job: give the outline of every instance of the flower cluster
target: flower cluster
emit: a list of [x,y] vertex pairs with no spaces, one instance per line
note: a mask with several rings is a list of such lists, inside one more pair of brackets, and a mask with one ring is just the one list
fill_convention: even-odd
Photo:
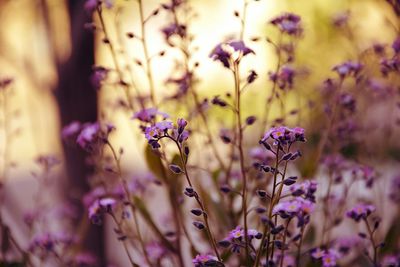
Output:
[[223,266],[218,260],[215,256],[208,254],[199,254],[192,260],[192,264],[193,263],[195,267],[200,267],[217,266]]
[[[243,228],[244,227],[238,226],[236,228],[229,232],[228,236],[226,238],[219,242],[219,245],[226,248],[230,247],[232,252],[239,253],[240,253],[241,247],[242,249],[245,245],[245,232]],[[247,232],[247,236],[250,241],[254,239],[261,239],[262,235],[263,234],[254,229],[248,229]]]
[[271,20],[270,23],[278,27],[280,31],[289,35],[299,35],[301,34],[303,30],[301,24],[301,20],[300,16],[297,15],[292,13],[285,13]]
[[299,127],[291,128],[290,128],[282,126],[278,127],[274,127],[272,128],[264,134],[264,136],[261,140],[262,143],[266,143],[269,139],[273,139],[274,140],[273,144],[276,145],[280,145],[291,144],[298,141],[300,142],[304,142],[306,141],[305,137],[305,133],[304,129]]
[[373,205],[365,204],[358,204],[346,212],[346,216],[358,222],[362,219],[364,220],[365,219],[376,209]]
[[101,224],[102,220],[102,215],[105,213],[112,213],[115,208],[117,204],[116,200],[112,198],[102,198],[92,203],[88,210],[88,216],[92,223],[95,224]]
[[229,42],[218,44],[213,50],[210,55],[211,58],[215,61],[219,61],[227,68],[231,68],[234,64],[239,62],[242,58],[243,57],[249,54],[255,54],[255,53],[251,48],[247,47],[243,41],[229,41]]

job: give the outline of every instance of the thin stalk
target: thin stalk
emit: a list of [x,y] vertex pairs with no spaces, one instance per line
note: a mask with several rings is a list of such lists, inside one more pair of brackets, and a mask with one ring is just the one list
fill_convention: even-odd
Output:
[[331,131],[336,118],[336,115],[338,106],[337,99],[336,99],[340,92],[344,80],[345,79],[341,78],[336,93],[334,93],[333,98],[333,107],[332,112],[326,127],[326,130],[323,135],[319,143],[318,144],[316,157],[315,162],[319,162],[319,160],[321,156],[327,142],[329,138],[329,135]]
[[281,267],[283,267],[284,257],[285,246],[287,233],[288,227],[290,223],[291,219],[289,218],[286,225],[284,232],[283,240],[282,244],[283,242],[283,248],[281,253],[280,266]]
[[133,216],[135,224],[138,237],[139,242],[141,246],[141,248],[143,252],[145,260],[149,266],[152,266],[152,264],[147,253],[143,240],[140,230],[139,225],[138,217],[134,209],[133,214]]
[[[118,75],[121,84],[123,83],[123,73],[120,67],[117,57],[116,51],[112,42],[111,41],[104,19],[102,11],[102,8],[99,4],[96,10],[105,36],[105,37],[107,41],[107,44],[110,50],[114,65]],[[130,89],[129,85],[126,85],[124,92],[127,99],[127,101],[128,105],[131,110],[134,110],[130,95]]]
[[[261,127],[262,131],[261,135],[263,134],[267,126],[269,115],[274,97],[275,97],[277,85],[277,81],[273,81],[273,83],[271,93],[269,97],[267,99],[267,105],[266,110],[264,114],[264,118],[262,120],[262,125],[264,125],[264,128],[263,126]],[[282,58],[280,48],[282,41],[282,34],[281,32],[279,39],[278,45],[273,44],[278,55],[277,64],[275,69],[275,73],[277,74],[280,68],[282,63],[281,64]]]
[[[322,230],[322,236],[321,245],[325,244],[325,234],[328,226],[327,225],[328,221],[329,209],[328,205],[331,191],[332,185],[333,176],[332,178],[332,173],[330,170],[329,177],[329,182],[328,186],[327,193],[324,199],[324,218]],[[329,237],[327,241],[326,243],[329,243]]]
[[[260,247],[256,256],[254,267],[258,267],[259,263],[261,259],[264,248],[263,247],[265,242],[266,236],[267,238],[267,242],[266,246],[267,254],[267,258],[268,260],[269,244],[270,238],[270,234],[266,235],[269,230],[269,224],[266,224],[264,228],[263,235],[261,240]],[[268,219],[271,220],[272,218],[273,201],[275,196],[276,185],[278,172],[277,172],[279,164],[279,150],[278,148],[276,152],[275,167],[275,171],[273,179],[273,186],[271,198],[271,202],[269,208],[268,215]]]
[[[203,212],[203,215],[204,221],[206,225],[206,231],[214,251],[219,261],[221,261],[221,258],[218,251],[216,241],[211,231],[211,229],[208,220],[208,216],[206,212],[205,208],[198,194],[196,192],[195,197],[195,198],[198,204]],[[172,139],[176,144],[178,148],[180,156],[182,166],[184,170],[185,177],[190,187],[194,188],[193,187],[192,183],[187,170],[187,163],[185,159],[184,158],[181,146],[179,144],[176,140]]]
[[247,10],[248,2],[249,1],[245,0],[243,2],[243,12],[241,20],[241,27],[240,36],[240,40],[243,40],[244,38],[246,28],[245,26],[247,15]]
[[[129,202],[131,210],[132,211],[136,226],[138,234],[138,240],[140,244],[143,251],[144,256],[146,260],[149,264],[151,267],[151,264],[145,248],[145,246],[139,230],[138,222],[136,212],[134,207],[131,203],[132,200],[131,197],[126,180],[124,179],[122,174],[122,170],[119,157],[118,157],[114,148],[108,140],[106,142],[112,153],[115,162],[116,162],[118,174],[122,183],[124,190]],[[117,222],[115,218],[113,219]],[[127,246],[125,249],[127,250]],[[126,244],[123,245],[126,246]],[[130,256],[129,253],[128,256]]]
[[[226,167],[219,153],[213,137],[211,131],[208,121],[207,117],[202,109],[198,94],[194,89],[193,84],[193,80],[192,75],[189,80],[189,90],[192,95],[196,108],[197,112],[199,113],[205,127],[207,139],[211,146],[212,151],[220,166],[226,172]],[[182,53],[184,58],[185,68],[187,72],[193,75],[193,71],[190,71],[189,63],[190,57],[188,41],[185,39],[183,39],[183,45],[180,49]],[[172,11],[175,24],[180,25],[176,12],[175,7]]]
[[302,225],[301,230],[301,234],[300,232],[301,236],[299,242],[298,249],[297,247],[296,262],[296,266],[299,267],[300,267],[300,261],[301,249],[303,241],[303,237],[304,233],[305,225]]
[[239,63],[235,61],[233,65],[234,67],[233,71],[235,82],[235,89],[236,103],[235,107],[237,111],[236,113],[238,140],[239,158],[243,185],[242,188],[242,204],[243,220],[245,236],[245,240],[246,248],[245,247],[246,255],[246,260],[248,260],[250,255],[249,250],[248,226],[247,223],[247,180],[245,166],[244,162],[243,141],[243,129],[241,121],[241,99],[240,84]]
[[365,218],[364,217],[364,221],[366,225],[368,233],[369,233],[369,239],[373,248],[373,262],[374,266],[378,266],[377,261],[378,263],[377,254],[377,248],[376,243],[373,237],[374,233],[374,232],[371,228],[369,224],[367,219]]
[[146,19],[144,15],[144,13],[143,0],[138,0],[139,8],[140,21],[141,31],[141,41],[144,53],[146,64],[146,73],[148,80],[149,83],[150,97],[152,103],[156,108],[155,89],[154,82],[151,67],[151,57],[148,50],[147,38],[146,25],[147,20]]
[[[123,246],[125,251],[127,255],[131,265],[134,267],[141,267],[137,264],[136,264],[129,252],[127,245],[125,241],[126,240],[122,240]],[[120,223],[112,212],[108,213],[110,214],[114,221],[117,226],[119,232],[123,232],[122,229],[121,225]]]

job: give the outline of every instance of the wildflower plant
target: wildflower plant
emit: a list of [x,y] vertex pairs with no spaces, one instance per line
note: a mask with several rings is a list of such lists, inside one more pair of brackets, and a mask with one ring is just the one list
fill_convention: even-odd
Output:
[[[153,10],[147,10],[147,0],[126,1],[138,12],[138,25],[126,32],[107,20],[107,13],[119,12],[125,6],[115,1],[87,0],[83,8],[94,19],[86,28],[96,32],[112,59],[112,66],[94,66],[90,80],[97,93],[114,89],[121,97],[112,113],[122,113],[130,129],[129,136],[136,141],[136,150],[143,153],[147,172],[130,172],[124,163],[135,164],[124,144],[119,146],[115,136],[125,129],[113,121],[113,116],[102,112],[97,121],[87,122],[72,121],[63,128],[60,136],[65,144],[82,150],[86,156],[85,163],[91,168],[91,175],[87,178],[90,189],[79,194],[79,201],[84,210],[84,216],[63,207],[71,220],[95,227],[112,224],[113,234],[126,256],[123,266],[250,266],[293,266],[399,266],[397,212],[392,217],[384,215],[384,208],[372,195],[378,192],[380,200],[386,196],[380,189],[385,172],[371,159],[371,154],[378,153],[374,141],[389,139],[395,124],[389,123],[385,136],[372,137],[374,126],[362,120],[371,99],[379,95],[379,100],[390,104],[398,96],[400,39],[395,39],[392,44],[368,48],[373,55],[370,63],[361,59],[365,53],[327,68],[328,78],[318,82],[313,96],[320,104],[316,107],[309,98],[306,107],[300,100],[292,111],[290,97],[302,94],[300,81],[305,74],[298,48],[308,29],[299,14],[283,12],[265,20],[265,27],[276,35],[250,37],[247,33],[249,11],[263,1],[243,0],[241,9],[234,11],[234,17],[239,23],[235,34],[210,48],[207,60],[217,66],[233,85],[227,91],[207,94],[199,90],[198,83],[209,78],[199,76],[195,45],[196,36],[192,30],[196,20],[196,11],[189,0],[165,0]],[[25,222],[31,233],[29,246],[19,245],[0,213],[0,224],[26,266],[101,266],[100,258],[81,248],[83,242],[79,236],[84,230],[65,225],[65,231],[49,231],[47,224],[50,209],[37,193],[37,210],[26,213]],[[51,188],[49,177],[60,161],[56,156],[44,155],[35,160],[42,172],[37,174],[40,189]],[[276,63],[268,72],[245,65],[248,60],[260,60],[261,41],[273,50]],[[156,82],[157,66],[153,60],[172,54],[175,66],[160,88]],[[149,22],[162,15],[164,25],[158,29],[163,42],[161,51],[150,51]],[[262,103],[260,114],[247,114],[246,100],[256,81],[262,83],[263,92],[255,92]],[[333,19],[333,26],[353,37],[348,24],[352,14],[347,12]],[[387,200],[397,205],[399,198],[399,178],[397,173],[393,178]],[[0,78],[1,102],[5,103],[13,80]],[[141,50],[129,56],[121,39],[138,44]],[[8,164],[7,151],[2,153],[2,176],[7,177]],[[1,125],[6,137],[10,137],[8,121],[4,119]],[[214,115],[217,110],[225,118],[221,121]],[[110,28],[115,28],[118,38],[114,38]],[[5,104],[2,117],[8,118]],[[387,1],[397,11],[395,2]],[[349,228],[354,235],[344,235]]]

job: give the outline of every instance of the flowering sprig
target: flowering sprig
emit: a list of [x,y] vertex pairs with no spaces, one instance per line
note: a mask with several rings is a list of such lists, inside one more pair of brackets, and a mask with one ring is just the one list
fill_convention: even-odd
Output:
[[218,251],[215,239],[211,231],[207,213],[204,205],[199,195],[194,188],[187,169],[187,164],[190,151],[188,146],[184,144],[190,133],[185,129],[188,123],[185,119],[179,118],[175,127],[171,121],[165,121],[157,122],[152,125],[145,128],[144,131],[149,144],[155,149],[161,148],[159,141],[162,139],[167,138],[173,141],[176,145],[178,149],[181,162],[181,167],[172,163],[169,167],[172,172],[176,174],[184,173],[188,185],[184,192],[185,195],[196,200],[200,208],[200,212],[191,212],[197,216],[202,215],[205,223],[198,221],[193,222],[193,225],[200,230],[204,229],[207,233],[210,243],[214,250],[218,261],[222,261]]
[[[286,179],[287,166],[289,162],[294,160],[302,154],[298,151],[293,153],[291,150],[292,145],[298,142],[306,142],[304,129],[298,127],[292,128],[282,126],[280,127],[274,127],[265,133],[260,143],[265,149],[271,152],[275,155],[275,166],[259,165],[260,170],[267,172],[271,172],[273,176],[272,192],[270,196],[271,201],[269,205],[268,216],[264,218],[265,224],[260,246],[256,255],[254,266],[258,266],[265,248],[267,262],[273,258],[276,243],[279,247],[285,247],[286,232],[291,219],[295,214],[299,219],[299,227],[303,227],[308,221],[308,216],[314,208],[313,202],[309,200],[312,199],[315,192],[315,185],[308,186],[307,191],[305,189],[300,192],[292,185],[293,192],[297,195],[297,199],[292,201],[280,203],[281,195],[285,184],[291,185],[297,181],[293,178]],[[278,220],[276,215],[279,215],[285,219],[288,219],[283,236],[283,242],[276,242],[276,235],[274,234]],[[298,196],[308,193],[309,199],[303,199]],[[282,171],[279,170],[281,164],[285,165]],[[285,255],[282,253],[281,258],[281,263]],[[278,183],[278,176],[282,178]],[[269,244],[272,237],[272,245]]]

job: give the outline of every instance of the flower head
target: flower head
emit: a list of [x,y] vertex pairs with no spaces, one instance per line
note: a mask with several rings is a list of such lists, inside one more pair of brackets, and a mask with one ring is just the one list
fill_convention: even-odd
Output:
[[301,18],[301,17],[295,14],[291,13],[285,13],[271,20],[270,23],[278,27],[281,32],[290,35],[299,35],[302,33]]
[[214,256],[209,254],[198,254],[192,261],[195,267],[200,267],[213,266],[215,266],[211,264],[215,263],[214,264],[218,263],[218,259]]
[[373,205],[363,204],[357,204],[351,209],[346,212],[347,217],[354,219],[357,222],[361,220],[362,219],[366,219],[374,210],[375,212],[375,208]]
[[355,76],[361,71],[363,66],[360,63],[356,62],[348,61],[341,64],[334,66],[332,70],[336,71],[339,75],[340,77],[344,78],[344,77],[352,75]]
[[249,54],[255,54],[253,50],[246,46],[244,42],[242,41],[230,41],[230,42],[218,44],[213,50],[210,55],[211,58],[215,61],[217,60],[221,62],[226,68],[230,68],[233,62],[239,62],[243,56],[245,56]]
[[297,141],[304,142],[306,141],[304,132],[305,132],[303,128],[297,127],[296,127],[292,129],[284,126],[279,126],[281,127],[273,127],[268,131],[264,134],[264,136],[261,141],[266,142],[271,137],[274,141],[274,145],[280,144],[282,145],[292,143]]
[[156,108],[146,108],[148,109],[143,109],[138,112],[136,112],[132,118],[140,120],[142,122],[149,123],[156,119],[156,115],[160,115],[164,121],[166,119],[170,116],[169,115],[163,112],[158,111]]
[[105,213],[107,213],[112,212],[115,208],[117,204],[116,200],[112,198],[101,198],[94,202],[88,209],[88,216],[92,223],[95,224],[101,224],[102,220],[101,221],[101,216]]

